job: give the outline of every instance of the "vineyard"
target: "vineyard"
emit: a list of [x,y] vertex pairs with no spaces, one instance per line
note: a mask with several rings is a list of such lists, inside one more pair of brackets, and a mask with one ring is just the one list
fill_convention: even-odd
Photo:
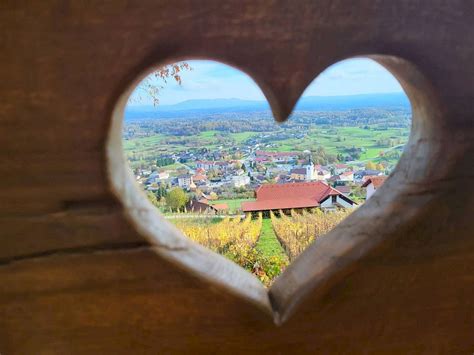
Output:
[[255,261],[253,249],[258,240],[260,234],[262,222],[262,216],[260,215],[257,220],[252,220],[251,215],[244,219],[227,217],[223,221],[216,223],[212,223],[212,220],[207,219],[202,223],[198,223],[180,220],[174,224],[189,238],[210,249],[215,252],[225,256],[246,269],[252,269]]
[[317,238],[321,237],[332,229],[352,212],[351,210],[344,210],[326,213],[318,209],[309,213],[305,211],[301,214],[292,212],[290,217],[280,212],[280,217],[276,217],[274,213],[271,213],[272,224],[276,235],[286,252],[291,262],[295,260],[299,255],[302,252]]
[[292,212],[291,216],[287,216],[280,212],[279,218],[271,212],[271,220],[262,218],[262,213],[255,220],[249,215],[243,219],[238,217],[234,218],[228,217],[222,220],[217,220],[209,218],[190,220],[178,219],[173,222],[187,237],[233,261],[255,275],[267,286],[285,269],[288,264],[292,261],[311,243],[317,238],[325,234],[346,217],[351,211],[342,211],[327,213],[317,209],[311,212],[296,213]]

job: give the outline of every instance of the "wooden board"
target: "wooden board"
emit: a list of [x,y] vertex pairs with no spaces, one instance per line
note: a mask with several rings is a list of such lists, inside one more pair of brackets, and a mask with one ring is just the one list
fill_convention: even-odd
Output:
[[[197,1],[185,0],[162,1],[67,2],[54,0],[39,2],[4,1],[0,6],[0,221],[0,354],[259,353],[330,353],[471,354],[474,350],[474,88],[474,3],[470,1],[413,0],[348,2],[341,0],[307,1]],[[249,74],[264,91],[277,120],[284,121],[308,84],[329,65],[352,56],[368,56],[385,66],[397,77],[410,98],[414,116],[410,141],[394,173],[373,198],[331,233],[310,247],[267,291],[252,276],[226,260],[191,243],[161,219],[140,194],[127,173],[120,146],[121,111],[128,92],[147,73],[160,64],[183,59],[209,58],[233,65]]]

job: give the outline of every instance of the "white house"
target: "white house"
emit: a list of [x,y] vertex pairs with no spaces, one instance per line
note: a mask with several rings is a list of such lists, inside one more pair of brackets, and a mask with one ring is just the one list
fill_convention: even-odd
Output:
[[213,166],[213,162],[209,161],[197,161],[196,164],[197,169],[201,169],[205,171],[210,170]]
[[247,185],[250,184],[250,177],[246,175],[238,175],[236,176],[232,176],[232,183],[234,187],[239,188],[237,187],[242,187]]
[[184,189],[189,189],[193,184],[193,179],[192,175],[187,174],[183,174],[178,176],[178,186]]
[[316,175],[315,173],[316,180],[320,181],[324,181],[328,180],[331,176],[331,172],[323,168],[320,168],[316,170]]
[[323,209],[330,209],[328,210],[334,209],[338,207],[349,208],[353,208],[356,206],[355,202],[354,202],[344,195],[342,194],[340,195],[331,195],[327,197],[321,202],[320,203],[320,207]]
[[334,168],[335,175],[339,175],[347,171],[349,167],[345,164],[336,164],[335,163]]
[[388,176],[373,176],[369,178],[368,178],[362,186],[362,187],[366,187],[366,200],[368,200],[375,192],[380,186],[382,186],[387,177]]
[[340,174],[340,181],[343,181],[350,182],[354,181],[354,173],[351,171],[347,171]]
[[229,169],[229,168],[233,166],[234,165],[226,161],[197,161],[195,166],[199,169],[204,169],[205,171],[214,170],[224,171]]

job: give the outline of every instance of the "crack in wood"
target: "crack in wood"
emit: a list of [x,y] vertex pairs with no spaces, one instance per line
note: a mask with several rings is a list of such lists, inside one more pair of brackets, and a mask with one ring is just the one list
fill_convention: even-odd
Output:
[[39,252],[0,259],[0,267],[23,261],[27,261],[32,260],[54,256],[62,255],[91,254],[98,252],[130,250],[145,248],[165,248],[169,250],[179,250],[183,248],[175,248],[163,245],[152,245],[147,242],[141,241],[137,242],[132,242],[112,244],[105,244],[72,248],[54,249]]

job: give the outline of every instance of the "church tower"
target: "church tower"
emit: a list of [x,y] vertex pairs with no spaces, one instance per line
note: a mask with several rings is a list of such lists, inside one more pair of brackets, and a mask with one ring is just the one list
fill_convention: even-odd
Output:
[[306,175],[305,177],[306,181],[310,181],[314,180],[314,165],[312,161],[311,154],[309,157],[309,163],[306,167]]

